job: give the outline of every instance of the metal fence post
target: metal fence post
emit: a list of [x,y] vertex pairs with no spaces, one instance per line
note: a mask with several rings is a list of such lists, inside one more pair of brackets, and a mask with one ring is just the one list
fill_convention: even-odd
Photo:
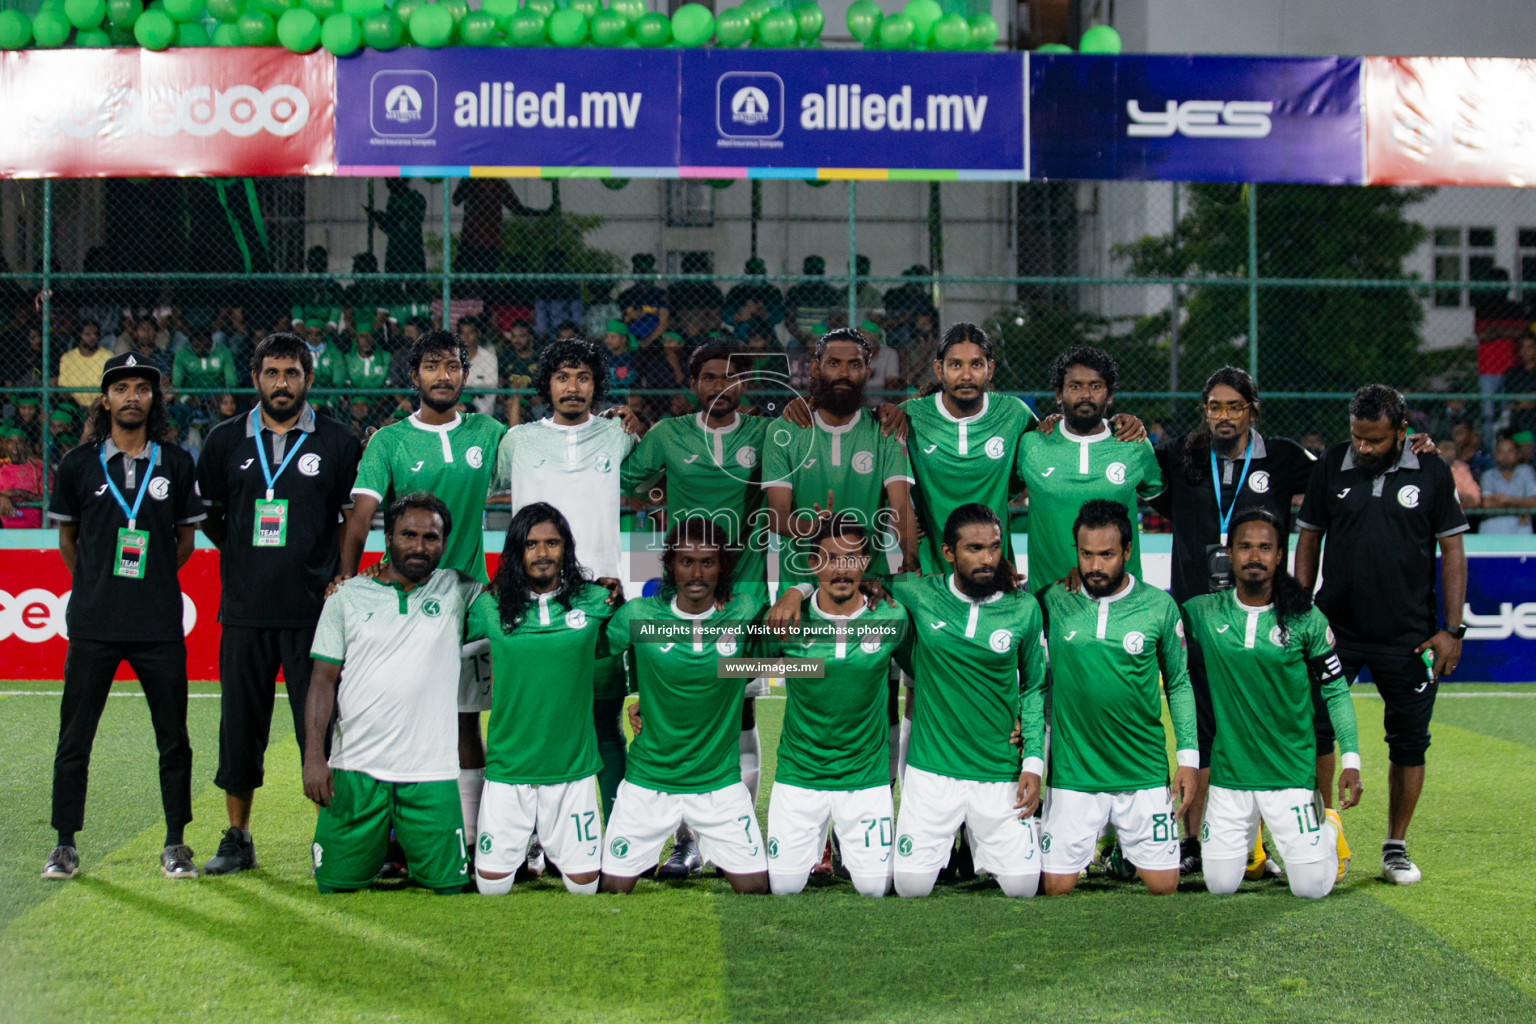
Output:
[[1259,336],[1259,323],[1258,310],[1259,290],[1258,245],[1257,241],[1258,223],[1256,206],[1258,193],[1257,185],[1250,183],[1248,187],[1248,291],[1249,295],[1248,310],[1248,369],[1250,376],[1257,380],[1259,365],[1258,354]]
[[449,178],[445,177],[442,181],[442,320],[441,329],[453,331],[449,307],[451,296],[451,217],[452,205]]
[[42,502],[44,521],[47,522],[47,511],[51,503],[51,477],[49,461],[50,423],[52,399],[51,361],[51,317],[50,312],[52,201],[51,178],[42,178],[42,220],[43,226],[42,249],[41,310],[41,368],[42,398],[40,412],[39,439],[42,450],[39,454],[42,464]]
[[856,270],[856,207],[857,181],[850,179],[847,184],[848,208],[848,263],[847,326],[852,327],[858,326],[857,313],[858,280]]

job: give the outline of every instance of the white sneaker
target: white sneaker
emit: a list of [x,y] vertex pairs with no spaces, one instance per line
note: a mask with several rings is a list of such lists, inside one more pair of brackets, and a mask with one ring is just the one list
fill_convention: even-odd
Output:
[[1398,885],[1418,884],[1422,877],[1420,870],[1409,857],[1405,848],[1395,847],[1383,851],[1382,864],[1382,876],[1385,881]]

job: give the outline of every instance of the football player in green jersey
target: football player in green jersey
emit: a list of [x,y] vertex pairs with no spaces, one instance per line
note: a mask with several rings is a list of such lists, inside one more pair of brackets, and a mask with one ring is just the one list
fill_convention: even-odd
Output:
[[1215,726],[1209,791],[1200,835],[1205,883],[1212,893],[1234,893],[1241,881],[1261,820],[1269,825],[1293,895],[1315,898],[1326,896],[1348,868],[1338,858],[1334,826],[1323,813],[1317,782],[1312,692],[1314,679],[1321,690],[1343,757],[1337,793],[1341,810],[1358,804],[1362,791],[1355,716],[1332,631],[1304,588],[1286,571],[1286,544],[1278,520],[1267,510],[1253,508],[1237,514],[1228,537],[1235,589],[1194,597],[1183,606],[1190,644],[1200,646],[1207,666]]
[[907,629],[907,613],[884,602],[869,606],[860,586],[871,555],[866,529],[841,513],[822,522],[812,542],[818,587],[809,600],[798,635],[767,643],[765,652],[788,660],[809,659],[823,664],[822,678],[787,677],[788,696],[768,817],[768,861],[771,890],[782,895],[801,892],[821,853],[829,824],[836,830],[844,866],[858,893],[881,898],[891,886],[894,833],[893,801],[888,779],[887,681],[889,664]]
[[[354,509],[344,528],[341,543],[341,571],[344,578],[356,574],[373,515],[379,506],[406,492],[427,491],[443,499],[459,527],[448,539],[442,565],[481,581],[487,580],[481,524],[498,446],[506,428],[492,417],[478,413],[459,414],[458,408],[464,387],[467,353],[457,337],[445,331],[430,331],[420,336],[409,352],[410,377],[421,398],[419,409],[404,421],[382,428],[369,438],[352,492]],[[490,655],[483,649],[466,654],[461,663],[459,689],[460,793],[467,833],[472,835],[478,820],[478,805],[484,781],[485,752],[480,729],[480,711],[490,708]]]
[[[1044,801],[1042,887],[1049,896],[1069,893],[1093,857],[1095,843],[1105,824],[1114,824],[1122,852],[1154,895],[1174,894],[1179,881],[1179,849],[1174,796],[1180,805],[1196,791],[1198,766],[1193,701],[1187,670],[1183,628],[1178,607],[1169,595],[1125,571],[1134,529],[1122,504],[1097,498],[1084,504],[1073,527],[1081,587],[1076,593],[1056,583],[1041,594],[1052,667],[1052,739],[1050,773]],[[1168,698],[1176,742],[1178,767],[1170,792],[1166,743],[1161,717],[1160,679]]]
[[[660,419],[646,434],[633,454],[623,462],[621,477],[626,492],[642,494],[655,503],[665,502],[668,524],[693,516],[708,518],[725,530],[738,559],[732,585],[737,593],[755,587],[766,601],[765,555],[767,544],[767,511],[762,506],[761,472],[764,441],[770,420],[742,414],[739,409],[752,362],[735,347],[708,344],[695,349],[689,361],[689,382],[700,410],[694,415]],[[739,743],[742,777],[755,805],[759,789],[761,745],[755,718],[755,697],[768,695],[767,678],[747,683]],[[683,825],[660,877],[685,877],[703,864],[689,830]]]
[[574,893],[596,893],[601,862],[602,833],[596,775],[601,766],[593,717],[593,674],[597,653],[606,653],[605,627],[623,598],[616,579],[600,581],[612,585],[613,594],[578,563],[574,538],[566,519],[553,506],[540,502],[524,506],[512,517],[496,578],[468,611],[465,640],[489,639],[495,685],[488,729],[486,784],[481,804],[475,869],[480,894],[497,895],[509,893],[535,831],[549,859],[559,867],[567,890]]
[[603,892],[632,893],[638,877],[656,865],[664,842],[685,822],[697,837],[703,856],[721,869],[737,893],[765,893],[769,890],[766,857],[753,803],[741,780],[737,743],[743,696],[742,678],[721,677],[716,660],[742,654],[750,639],[748,627],[760,618],[761,604],[756,592],[734,595],[731,584],[734,554],[721,527],[697,516],[673,524],[666,539],[661,593],[627,603],[612,619],[606,632],[613,651],[626,653],[638,703],[630,707],[630,720],[635,737],[607,826],[601,886]]
[[[1059,356],[1051,370],[1050,383],[1064,418],[1057,429],[1030,432],[1021,440],[1015,469],[1029,491],[1029,542],[1027,567],[1030,591],[1037,593],[1070,573],[1077,563],[1070,528],[1084,502],[1095,497],[1115,500],[1125,506],[1133,524],[1140,523],[1136,510],[1138,499],[1152,498],[1164,489],[1155,450],[1144,438],[1128,445],[1115,432],[1126,425],[1111,426],[1104,418],[1117,386],[1118,366],[1106,352],[1090,346],[1075,346]],[[1139,526],[1126,569],[1134,575],[1141,575]]]

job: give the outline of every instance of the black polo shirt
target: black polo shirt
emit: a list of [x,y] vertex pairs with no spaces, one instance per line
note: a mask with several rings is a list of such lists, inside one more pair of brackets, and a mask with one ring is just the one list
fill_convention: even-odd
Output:
[[221,624],[261,628],[313,628],[323,605],[325,588],[340,568],[339,535],[341,510],[353,507],[350,495],[361,454],[360,443],[347,427],[306,405],[294,427],[282,435],[260,426],[270,471],[276,473],[296,442],[302,446],[274,483],[274,497],[288,501],[288,521],[285,546],[257,548],[253,542],[256,501],[265,500],[267,485],[256,449],[259,411],[226,419],[209,432],[197,470],[198,489],[204,503],[224,509],[226,536],[221,548]]
[[[129,459],[109,438],[103,442],[79,446],[63,456],[55,478],[49,512],[52,520],[78,524],[77,552],[66,622],[70,638],[99,641],[182,641],[182,594],[177,575],[176,528],[203,520],[203,506],[196,493],[192,456],[176,445],[159,445],[152,467],[148,445],[137,458]],[[127,517],[107,486],[100,459],[103,449],[107,455],[107,471],[131,509],[142,486],[149,489],[137,513],[136,528],[148,534],[143,578],[131,579],[114,575],[119,529],[128,528]]]
[[1322,531],[1326,534],[1322,585],[1315,599],[1343,643],[1368,653],[1401,653],[1422,643],[1436,631],[1438,619],[1435,595],[1437,540],[1469,529],[1450,470],[1435,453],[1417,457],[1406,445],[1397,464],[1375,479],[1355,468],[1351,444],[1347,442],[1331,446],[1319,462],[1296,522],[1303,528]]
[[[1220,543],[1220,519],[1208,454],[1189,473],[1184,460],[1186,437],[1176,437],[1158,447],[1157,454],[1165,490],[1151,503],[1170,518],[1172,525],[1171,591],[1179,603],[1209,592],[1208,545]],[[1244,453],[1231,460],[1217,454],[1217,472],[1221,487],[1221,511],[1231,509],[1235,495],[1236,507],[1231,516],[1257,506],[1277,516],[1287,534],[1291,530],[1292,496],[1305,494],[1317,461],[1298,444],[1286,438],[1266,438],[1256,430],[1250,430],[1252,450],[1247,476],[1243,477]]]

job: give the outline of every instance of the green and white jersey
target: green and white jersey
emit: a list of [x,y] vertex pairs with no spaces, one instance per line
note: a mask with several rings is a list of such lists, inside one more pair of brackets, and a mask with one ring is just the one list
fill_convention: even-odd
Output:
[[506,428],[491,417],[476,413],[457,415],[448,424],[436,425],[422,423],[418,412],[399,422],[383,427],[373,434],[365,448],[351,494],[372,496],[384,508],[405,494],[421,491],[433,493],[447,505],[453,521],[441,564],[442,568],[458,570],[482,582],[487,580],[483,542],[483,512],[492,474],[495,450]]
[[[819,412],[814,414],[812,428],[802,428],[781,419],[768,427],[763,472],[763,488],[790,488],[792,512],[811,515],[815,506],[826,508],[830,491],[835,512],[851,514],[869,530],[877,548],[890,525],[885,489],[890,483],[913,482],[905,443],[895,437],[885,437],[874,414],[863,408],[849,423],[838,427],[828,425]],[[786,554],[780,575],[787,583],[814,582],[806,555],[801,550]]]
[[729,426],[710,429],[702,411],[691,417],[673,417],[660,420],[646,434],[635,451],[623,464],[621,478],[625,492],[657,499],[651,493],[660,486],[665,493],[668,526],[690,517],[705,517],[725,529],[732,545],[741,547],[734,582],[763,582],[768,517],[763,506],[761,485],[764,441],[771,420],[738,414]]
[[628,602],[612,617],[607,630],[610,648],[615,653],[627,652],[633,687],[638,691],[642,728],[629,747],[625,779],[645,788],[672,793],[710,792],[740,781],[739,738],[745,679],[719,677],[716,658],[746,656],[749,652],[747,625],[761,617],[761,598],[750,594],[736,596],[723,607],[694,616],[680,611],[674,597],[653,596]]
[[952,577],[908,577],[894,581],[890,590],[910,619],[907,642],[899,656],[914,679],[916,704],[907,762],[926,771],[958,779],[988,782],[1016,781],[1020,772],[1020,752],[1008,742],[1017,719],[1024,739],[1023,757],[1039,762],[1044,750],[1043,706],[1046,664],[1040,605],[1022,588],[974,602],[957,589]]
[[862,605],[849,616],[821,611],[819,590],[805,603],[799,634],[765,643],[765,654],[790,660],[822,660],[824,678],[787,678],[788,697],[777,754],[776,780],[807,789],[849,791],[885,785],[889,777],[887,704],[889,663],[907,633],[907,612],[884,603],[872,610]]
[[1041,594],[1051,666],[1052,739],[1049,783],[1052,787],[1091,793],[1126,792],[1165,786],[1170,779],[1160,689],[1166,689],[1180,762],[1198,766],[1193,695],[1189,680],[1183,627],[1177,605],[1168,594],[1127,574],[1126,587],[1116,594],[1096,599],[1083,592],[1073,594],[1057,583]]
[[329,762],[331,769],[361,772],[385,782],[421,782],[457,779],[459,771],[457,709],[458,675],[465,611],[483,585],[453,570],[439,569],[407,593],[397,585],[359,576],[348,580],[325,602],[312,643],[311,657],[343,666],[336,696],[336,719]]
[[483,591],[468,611],[466,641],[489,639],[493,678],[492,703],[486,738],[486,779],[513,785],[549,785],[579,780],[595,774],[601,766],[593,722],[593,678],[595,659],[600,648],[606,653],[605,629],[615,610],[607,604],[608,590],[590,583],[581,588],[568,609],[551,594],[532,595],[521,623],[509,633],[504,631],[497,595]]
[[[1019,441],[1036,416],[1021,400],[1004,394],[985,393],[980,410],[972,416],[957,418],[944,406],[942,393],[910,399],[902,405],[909,419],[908,451],[916,484],[911,495],[925,534],[919,550],[923,573],[945,573],[949,569],[940,552],[944,526],[953,510],[964,503],[979,502],[991,508],[1003,523],[1009,522],[1007,508],[1015,478],[1015,464]],[[1003,530],[1004,557],[1012,560],[1009,530]]]
[[1211,785],[1240,790],[1311,789],[1315,786],[1315,740],[1313,731],[1312,674],[1322,679],[1322,693],[1342,752],[1359,755],[1356,722],[1346,680],[1334,649],[1334,637],[1324,615],[1315,606],[1283,632],[1272,605],[1250,607],[1239,603],[1235,590],[1198,596],[1185,603],[1183,610],[1190,642],[1199,646],[1204,657],[1216,732],[1211,758]]
[[597,577],[623,577],[620,532],[620,467],[636,446],[636,438],[625,431],[621,419],[590,415],[585,422],[572,426],[559,425],[551,417],[511,428],[502,439],[495,463],[495,487],[498,492],[510,489],[512,513],[531,503],[545,502],[557,508],[567,520],[576,543],[576,560]]
[[1124,443],[1115,439],[1107,422],[1094,435],[1073,435],[1063,421],[1049,436],[1033,430],[1020,440],[1016,471],[1028,489],[1028,587],[1034,593],[1067,576],[1077,563],[1072,527],[1084,502],[1095,499],[1115,500],[1125,506],[1135,527],[1127,572],[1141,576],[1138,498],[1151,498],[1163,490],[1161,474],[1154,449],[1149,442]]

